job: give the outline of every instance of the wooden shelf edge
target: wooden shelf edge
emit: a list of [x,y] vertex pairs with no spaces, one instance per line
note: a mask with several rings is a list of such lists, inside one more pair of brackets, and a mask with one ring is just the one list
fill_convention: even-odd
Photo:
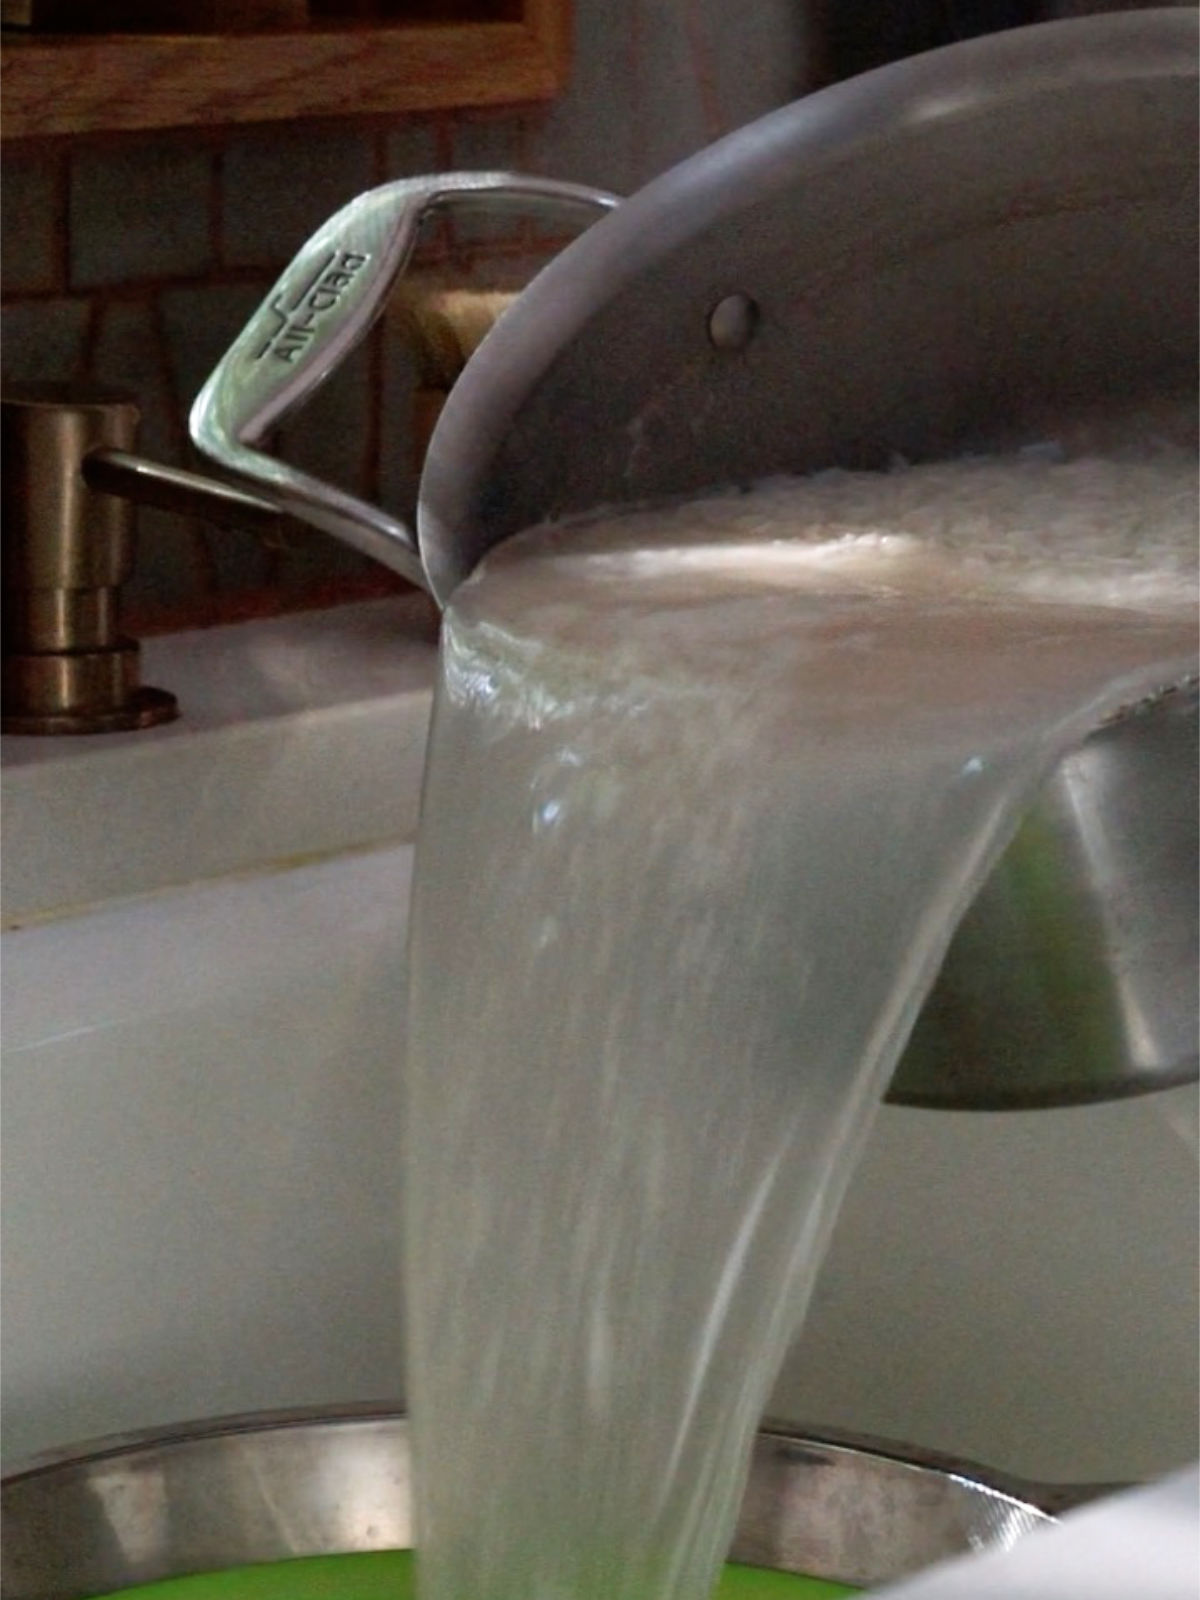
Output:
[[560,12],[541,0],[531,0],[524,22],[430,25],[345,26],[274,34],[31,37],[6,40],[0,71],[3,95],[0,134],[5,140],[353,115],[400,114],[545,101],[565,87],[569,52]]

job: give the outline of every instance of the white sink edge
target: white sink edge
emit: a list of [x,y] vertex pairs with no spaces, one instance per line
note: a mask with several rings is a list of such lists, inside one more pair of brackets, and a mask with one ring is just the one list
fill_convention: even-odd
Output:
[[77,738],[3,738],[0,771],[4,820],[4,921],[11,926],[169,887],[414,837],[436,654],[429,604],[420,596],[406,596],[147,640],[144,649],[143,679],[178,694],[182,715],[177,722],[141,733]]

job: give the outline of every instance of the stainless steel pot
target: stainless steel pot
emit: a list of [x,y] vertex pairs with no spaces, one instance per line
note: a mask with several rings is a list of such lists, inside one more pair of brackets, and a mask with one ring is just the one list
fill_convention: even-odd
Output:
[[[241,1416],[108,1440],[43,1457],[7,1475],[0,1486],[0,1584],[7,1600],[80,1600],[159,1579],[293,1557],[410,1548],[412,1537],[410,1452],[405,1418],[394,1409],[366,1405],[345,1409]],[[1056,1513],[1104,1491],[1098,1488],[1050,1489],[1003,1479],[968,1464],[847,1436],[818,1438],[771,1426],[758,1435],[732,1559],[862,1586],[900,1577],[953,1555],[1009,1546]]]
[[[599,507],[826,466],[867,467],[1021,444],[1177,397],[1194,403],[1197,367],[1197,16],[1175,9],[1091,18],[1003,33],[904,61],[797,102],[703,151],[623,203],[573,186],[492,174],[429,178],[386,186],[356,199],[316,234],[204,387],[191,416],[196,444],[280,505],[426,584],[443,604],[491,546],[523,527]],[[1138,1092],[1195,1077],[1197,920],[1195,702],[1174,696],[1101,732],[1057,774],[969,916],[895,1080],[892,1098],[950,1106],[1045,1105]],[[487,201],[612,211],[543,271],[494,328],[452,393],[431,443],[420,489],[419,541],[395,517],[301,475],[258,448],[268,429],[319,383],[370,322],[407,257],[425,211]]]

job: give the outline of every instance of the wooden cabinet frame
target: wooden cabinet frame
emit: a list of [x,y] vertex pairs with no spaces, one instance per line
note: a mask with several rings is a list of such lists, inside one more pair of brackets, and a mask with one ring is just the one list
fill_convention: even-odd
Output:
[[131,35],[5,36],[1,130],[6,139],[360,114],[391,114],[545,101],[564,88],[569,60],[569,0],[523,0],[520,20],[439,23],[315,22],[303,29],[259,33]]

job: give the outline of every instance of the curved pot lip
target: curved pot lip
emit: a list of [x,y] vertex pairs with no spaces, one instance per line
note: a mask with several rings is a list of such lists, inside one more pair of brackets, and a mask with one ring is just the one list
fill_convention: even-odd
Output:
[[442,605],[483,554],[472,523],[491,462],[525,400],[547,373],[560,350],[627,284],[688,239],[793,182],[799,160],[812,169],[854,158],[915,127],[966,121],[1016,101],[1030,101],[1085,84],[1152,82],[1195,75],[1199,17],[1189,9],[1172,7],[1043,23],[960,42],[897,62],[803,97],[735,131],[659,176],[589,229],[542,270],[486,337],[448,398],[429,446],[419,492],[417,537],[433,593]]
[[[379,1400],[237,1413],[106,1435],[37,1453],[3,1471],[0,1488],[6,1491],[30,1480],[78,1470],[114,1458],[189,1447],[224,1438],[298,1430],[354,1428],[380,1424],[390,1428],[407,1426],[408,1412],[399,1401]],[[821,1452],[864,1457],[945,1478],[1010,1499],[1048,1515],[1121,1486],[1039,1485],[970,1460],[920,1446],[834,1427],[777,1420],[766,1417],[755,1434],[756,1444],[790,1453]]]

